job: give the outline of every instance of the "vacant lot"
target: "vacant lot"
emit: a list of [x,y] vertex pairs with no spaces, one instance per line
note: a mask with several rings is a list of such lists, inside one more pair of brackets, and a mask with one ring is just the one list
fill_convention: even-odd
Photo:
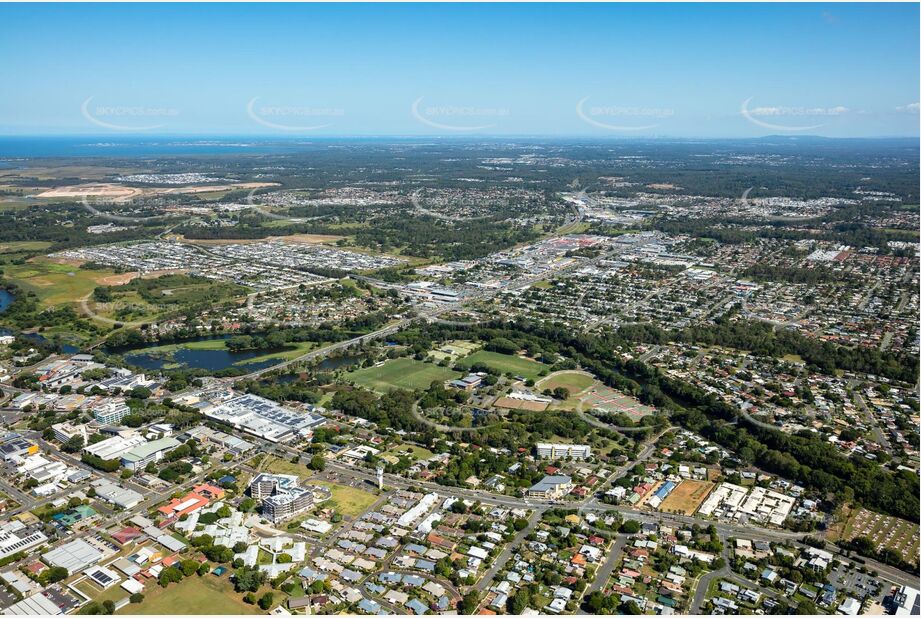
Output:
[[714,484],[706,481],[684,480],[676,487],[672,491],[665,499],[660,506],[659,510],[665,512],[687,515],[693,514],[699,507],[713,488]]
[[[297,476],[302,479],[306,478],[312,475],[313,471],[308,468],[304,463],[294,463],[288,460],[269,456],[269,460],[262,463],[261,470],[276,474],[284,474]],[[303,461],[309,460],[309,457],[304,457]]]
[[346,516],[355,517],[361,514],[366,510],[377,500],[377,496],[373,494],[354,487],[322,481],[308,481],[308,484],[319,485],[328,488],[331,493],[331,498],[330,502],[320,504],[320,506],[333,508],[341,514]]
[[411,459],[414,461],[422,460],[431,458],[434,454],[433,452],[422,447],[410,444],[400,444],[386,452],[396,456],[403,456]]
[[90,294],[97,286],[103,285],[106,279],[116,274],[110,270],[84,270],[72,265],[56,263],[45,258],[36,258],[23,264],[5,266],[4,274],[24,289],[35,293],[44,305],[51,306],[76,302]]
[[547,369],[546,365],[534,360],[518,356],[508,355],[490,351],[480,350],[462,359],[462,364],[469,367],[477,363],[481,363],[504,374],[508,373],[528,379],[537,379],[541,372]]
[[141,604],[129,604],[118,612],[122,614],[179,615],[192,615],[197,614],[220,615],[258,614],[263,613],[257,606],[244,603],[241,596],[235,593],[227,575],[219,577],[210,574],[203,577],[194,575],[166,588],[151,583],[144,589],[145,599]]
[[430,363],[426,363],[408,358],[399,358],[385,362],[382,366],[361,369],[348,374],[347,378],[355,384],[382,393],[398,388],[412,390],[428,388],[433,381],[441,382],[459,377],[459,373]]
[[917,559],[919,548],[919,525],[902,519],[878,513],[862,508],[844,510],[841,516],[841,521],[829,529],[828,538],[832,540],[844,539],[850,540],[856,537],[865,537],[875,542],[877,551],[883,548],[888,547],[901,553],[904,559],[910,562]]

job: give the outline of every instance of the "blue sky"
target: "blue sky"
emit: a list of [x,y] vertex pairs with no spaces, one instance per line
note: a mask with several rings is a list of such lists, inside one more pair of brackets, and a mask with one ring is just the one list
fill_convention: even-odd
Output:
[[918,136],[919,4],[401,4],[171,4],[149,5],[0,4],[0,134],[163,134],[315,136],[348,135],[530,135],[741,137],[775,134],[845,136]]

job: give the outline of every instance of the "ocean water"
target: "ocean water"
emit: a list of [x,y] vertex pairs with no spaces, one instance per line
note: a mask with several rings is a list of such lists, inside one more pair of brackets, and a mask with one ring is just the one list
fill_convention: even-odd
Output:
[[[106,136],[53,137],[0,137],[0,156],[8,159],[48,157],[115,157],[181,155],[211,155],[241,153],[259,154],[294,151],[303,147],[309,143],[302,139],[227,138],[138,137]],[[10,162],[0,162],[0,165],[10,166]]]

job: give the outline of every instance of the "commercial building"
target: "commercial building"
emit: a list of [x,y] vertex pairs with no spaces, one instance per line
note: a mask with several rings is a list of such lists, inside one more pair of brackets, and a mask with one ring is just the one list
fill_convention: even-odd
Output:
[[97,563],[103,557],[104,552],[90,543],[83,539],[75,539],[43,554],[41,559],[48,565],[54,567],[63,567],[70,573],[75,573],[83,570]]
[[44,593],[39,593],[26,598],[2,610],[2,614],[15,616],[32,615],[41,616],[56,615],[60,615],[64,613],[57,603],[48,598]]
[[473,391],[481,386],[483,382],[483,376],[474,373],[472,373],[460,379],[453,380],[448,384],[452,387],[469,392]]
[[588,459],[591,455],[591,447],[587,445],[566,444],[538,443],[536,445],[537,456],[540,458],[561,459]]
[[891,615],[917,615],[921,614],[921,591],[915,588],[906,585],[902,585],[893,593],[889,609]]
[[211,500],[219,500],[223,498],[225,494],[224,490],[218,487],[208,484],[201,484],[194,487],[192,491],[182,498],[174,498],[166,505],[159,507],[158,511],[168,517],[178,517],[196,512],[209,504]]
[[21,474],[26,474],[40,483],[44,483],[53,480],[59,480],[66,477],[69,469],[67,465],[62,462],[49,460],[39,454],[26,459],[16,470]]
[[128,509],[133,507],[140,503],[143,498],[141,494],[133,490],[119,486],[106,479],[99,479],[92,484],[99,498],[116,506],[124,509]]
[[123,400],[108,400],[96,406],[92,410],[93,414],[96,421],[103,424],[112,425],[118,424],[127,416],[131,413],[131,410]]
[[80,378],[81,374],[90,369],[103,368],[104,365],[90,361],[86,363],[82,360],[73,361],[73,359],[58,359],[47,362],[39,367],[34,371],[43,387],[55,389],[66,384],[77,382]]
[[261,473],[252,480],[248,488],[251,496],[256,499],[262,499],[270,496],[278,492],[283,492],[298,486],[298,477],[293,475]]
[[43,545],[49,540],[41,531],[30,532],[21,522],[9,522],[0,527],[0,559],[2,559],[20,552],[26,552],[35,547]]
[[137,470],[142,469],[149,463],[159,461],[165,453],[181,445],[177,439],[170,437],[166,437],[144,443],[121,455],[121,465],[130,470]]
[[67,442],[72,438],[76,436],[81,436],[84,440],[84,445],[88,441],[88,437],[86,427],[83,425],[74,425],[69,422],[62,422],[51,426],[55,439],[63,444]]
[[295,516],[309,509],[314,503],[313,493],[308,488],[295,487],[281,493],[276,494],[263,499],[263,516],[273,522],[279,522]]
[[277,475],[263,473],[254,478],[249,487],[250,495],[254,498],[262,500],[263,515],[271,521],[276,522],[293,517],[310,508],[314,503],[313,493],[310,489],[299,487],[297,476],[289,475]]
[[232,399],[205,411],[207,417],[226,423],[272,442],[285,442],[309,435],[312,429],[325,423],[325,418],[310,411],[300,412],[286,408],[270,400],[251,394],[246,394]]
[[124,454],[136,447],[141,445],[146,442],[142,436],[136,435],[125,437],[119,435],[88,446],[84,447],[83,452],[96,456],[104,460],[118,459]]
[[6,435],[0,445],[0,455],[6,461],[12,461],[27,457],[38,453],[39,447],[33,442],[15,433],[11,433]]
[[563,497],[571,491],[573,486],[571,477],[564,475],[556,475],[554,476],[546,476],[540,481],[528,489],[528,496],[531,497],[547,499],[557,499]]
[[169,503],[158,508],[158,511],[167,517],[180,517],[184,515],[193,513],[203,508],[208,505],[209,500],[203,496],[191,492],[182,498],[173,498]]
[[188,430],[181,436],[183,440],[194,439],[206,444],[212,444],[224,449],[234,454],[243,454],[255,448],[255,444],[238,437],[201,425]]

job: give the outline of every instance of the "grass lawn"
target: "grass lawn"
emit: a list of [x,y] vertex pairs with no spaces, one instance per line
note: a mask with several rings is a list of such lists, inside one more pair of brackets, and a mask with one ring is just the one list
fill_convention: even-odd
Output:
[[248,605],[242,601],[242,596],[234,592],[228,575],[217,577],[209,574],[203,577],[195,575],[185,578],[177,584],[171,584],[167,589],[155,584],[149,585],[144,589],[145,599],[141,604],[129,604],[117,613],[121,614],[191,615],[195,614],[216,615],[264,614],[256,605]]
[[510,372],[515,375],[519,375],[527,379],[537,379],[542,371],[547,370],[547,366],[540,362],[518,356],[508,355],[490,351],[480,350],[462,359],[461,363],[468,367],[476,363],[482,363],[503,373]]
[[274,458],[263,467],[265,471],[277,474],[281,474],[294,475],[300,478],[305,478],[310,476],[314,473],[305,464],[301,463],[296,464],[286,459]]
[[88,301],[89,306],[93,312],[104,317],[121,321],[130,321],[154,317],[164,313],[163,307],[158,307],[145,300],[136,291],[132,291],[112,296],[114,300],[104,303],[95,302],[92,298]]
[[101,603],[108,600],[115,602],[128,597],[129,593],[118,585],[114,585],[105,590],[86,579],[75,585],[77,589],[86,594],[93,600]]
[[398,456],[402,455],[416,461],[423,459],[427,459],[435,455],[429,450],[422,447],[410,444],[401,444],[391,449],[387,452]]
[[0,243],[0,253],[11,253],[21,251],[31,251],[47,249],[53,243],[42,241],[12,241],[8,242]]
[[320,485],[329,489],[331,493],[331,500],[320,504],[321,507],[330,507],[336,509],[340,514],[355,517],[361,514],[366,510],[377,500],[377,496],[368,492],[353,487],[322,481],[308,481],[308,484]]
[[380,366],[362,369],[348,373],[346,378],[355,384],[379,392],[385,392],[397,388],[412,390],[427,388],[434,381],[441,382],[459,377],[460,373],[432,364],[404,357],[388,361]]
[[284,350],[268,353],[241,361],[234,365],[244,365],[263,362],[269,360],[289,360],[302,355],[316,348],[318,344],[314,342],[305,341],[307,342],[298,342],[286,345]]
[[143,349],[145,353],[157,353],[161,354],[172,353],[182,349],[195,350],[226,350],[225,339],[211,339],[209,340],[182,342],[151,347]]
[[5,276],[29,291],[34,292],[45,306],[53,306],[68,303],[76,302],[90,294],[98,286],[104,284],[103,280],[115,274],[112,270],[82,270],[73,265],[55,263],[44,258],[36,258],[24,264],[7,265],[4,270]]
[[559,387],[567,388],[571,394],[576,394],[590,387],[595,381],[591,375],[572,371],[563,371],[553,373],[540,381],[537,385],[540,389],[553,389]]

